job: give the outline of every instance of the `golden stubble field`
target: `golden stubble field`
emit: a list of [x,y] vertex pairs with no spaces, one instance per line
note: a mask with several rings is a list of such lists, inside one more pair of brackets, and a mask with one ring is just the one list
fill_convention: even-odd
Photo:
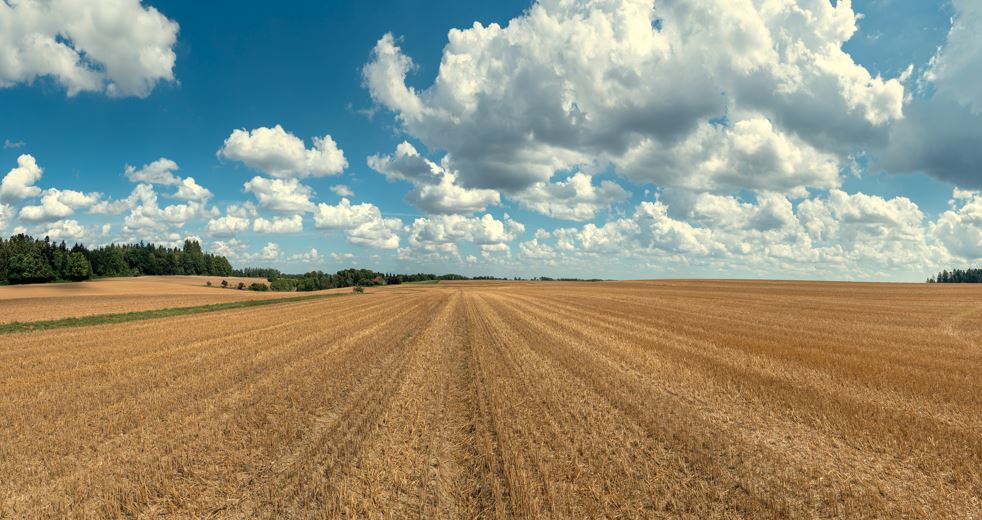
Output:
[[0,336],[0,516],[438,517],[843,517],[974,518],[982,515],[982,289],[967,286],[757,282],[678,282],[448,284],[376,288],[363,295],[113,325]]
[[[219,288],[224,279],[234,288],[240,281],[248,285],[255,282],[268,283],[264,278],[252,278],[202,276],[147,276],[143,277],[112,278],[76,283],[62,283],[38,285],[0,286],[0,323],[21,322],[78,317],[100,314],[121,313],[166,308],[183,307],[230,302],[244,300],[297,296],[297,294],[227,289]],[[214,286],[207,287],[209,280]]]

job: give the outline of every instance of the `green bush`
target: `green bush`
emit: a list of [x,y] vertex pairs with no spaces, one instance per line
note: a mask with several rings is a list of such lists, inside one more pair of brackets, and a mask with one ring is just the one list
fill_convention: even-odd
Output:
[[221,285],[223,288],[227,288],[229,285],[228,281],[226,280],[222,280]]
[[353,288],[353,292],[356,293],[364,293],[365,289],[364,287],[360,286],[356,286]]
[[249,286],[249,290],[262,292],[269,291],[269,287],[267,284],[261,283],[253,283]]
[[246,287],[244,282],[239,282],[237,286],[238,289],[240,290],[244,290],[245,288]]

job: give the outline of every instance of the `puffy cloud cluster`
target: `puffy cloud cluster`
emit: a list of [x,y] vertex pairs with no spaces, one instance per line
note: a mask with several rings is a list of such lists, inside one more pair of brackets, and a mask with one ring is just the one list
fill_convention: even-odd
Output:
[[300,253],[295,254],[290,256],[289,260],[294,262],[309,263],[315,263],[323,259],[316,248],[311,248],[310,250]]
[[207,207],[204,203],[192,201],[160,207],[157,195],[151,184],[138,184],[128,198],[116,202],[108,201],[92,206],[90,213],[116,213],[130,211],[124,218],[122,231],[126,237],[138,240],[152,240],[158,237],[163,237],[179,228],[183,228],[186,223],[192,220],[214,217],[219,213],[217,209]]
[[250,219],[230,215],[226,216],[209,220],[206,226],[206,231],[209,235],[217,237],[229,237],[234,236],[241,232],[247,231],[250,227]]
[[977,192],[967,192],[956,189],[951,204],[952,208],[940,215],[934,224],[930,233],[943,244],[951,254],[969,263],[976,263],[982,260],[982,196]]
[[25,206],[20,209],[19,218],[24,221],[31,222],[48,222],[58,220],[72,215],[77,209],[91,207],[101,199],[101,193],[84,193],[72,190],[61,190],[52,188],[44,191],[40,205]]
[[315,228],[323,230],[338,230],[343,231],[348,241],[353,244],[382,249],[397,249],[400,242],[399,232],[402,226],[401,220],[394,218],[384,218],[377,206],[369,203],[353,204],[345,197],[337,205],[319,204],[314,214]]
[[848,1],[807,0],[788,2],[709,0],[684,1],[620,0],[593,2],[541,0],[504,27],[494,24],[451,31],[434,84],[420,91],[405,84],[414,66],[389,33],[379,40],[362,76],[374,100],[394,112],[404,130],[433,150],[444,151],[462,186],[516,192],[550,180],[554,174],[585,165],[612,164],[635,180],[712,190],[747,188],[801,193],[802,189],[836,187],[838,163],[852,146],[883,141],[888,124],[903,117],[904,88],[899,80],[874,77],[841,49],[856,30],[857,17]]
[[218,153],[219,157],[241,162],[250,168],[278,178],[294,178],[317,177],[337,174],[344,170],[348,164],[343,152],[329,135],[313,138],[313,148],[307,149],[302,139],[284,130],[279,124],[271,128],[262,127],[251,130],[235,129],[225,141]]
[[141,183],[165,185],[176,185],[180,183],[180,178],[173,173],[179,170],[177,163],[172,160],[165,158],[161,158],[138,169],[130,165],[126,165],[124,173],[128,180],[135,183]]
[[414,252],[451,254],[456,257],[460,256],[459,244],[466,242],[478,245],[483,253],[488,254],[496,252],[511,252],[508,243],[516,239],[525,229],[522,224],[513,220],[505,213],[503,220],[498,220],[488,213],[480,217],[472,217],[461,215],[438,215],[415,219],[408,229],[410,249]]
[[253,231],[257,233],[275,234],[290,233],[298,233],[303,231],[303,219],[301,215],[295,215],[291,217],[273,217],[272,219],[258,218],[253,221]]
[[0,182],[0,202],[12,202],[40,195],[41,189],[34,185],[42,178],[42,169],[38,166],[34,157],[24,153],[17,158],[18,166],[9,171]]
[[159,82],[174,80],[173,69],[176,58],[173,48],[177,39],[178,25],[151,6],[144,7],[139,0],[113,0],[93,2],[85,0],[26,1],[0,2],[0,87],[32,82],[39,77],[50,77],[65,88],[70,97],[82,92],[101,92],[114,97],[131,96],[146,97]]
[[[522,244],[523,258],[555,260],[550,250],[569,257],[616,254],[620,257],[652,257],[690,264],[699,263],[749,268],[762,268],[761,272],[821,273],[848,274],[857,267],[910,274],[930,271],[950,258],[949,249],[935,241],[936,227],[961,215],[971,215],[971,203],[932,224],[915,203],[904,197],[890,199],[858,193],[853,195],[834,188],[825,196],[802,200],[796,206],[782,194],[760,193],[752,203],[734,197],[707,193],[673,195],[666,200],[646,201],[638,205],[632,215],[608,221],[602,225],[589,223],[579,228],[562,228],[549,233],[537,234],[536,240]],[[555,239],[554,245],[544,241],[550,236]]]
[[500,204],[500,196],[498,192],[490,189],[466,189],[457,184],[457,174],[449,170],[447,165],[439,165],[421,156],[410,142],[403,142],[396,147],[395,155],[377,156],[368,157],[368,165],[390,180],[402,180],[410,182],[416,186],[409,194],[407,199],[423,211],[436,214],[469,213],[484,211],[487,206]]
[[594,219],[599,211],[615,203],[628,199],[631,195],[623,188],[613,181],[603,181],[598,185],[593,185],[591,177],[579,171],[567,179],[556,182],[539,182],[513,196],[521,205],[529,209],[554,218],[578,221]]
[[245,191],[253,194],[261,207],[274,211],[293,213],[312,211],[314,206],[310,199],[314,194],[313,190],[309,187],[300,183],[297,179],[270,179],[257,176],[244,184]]

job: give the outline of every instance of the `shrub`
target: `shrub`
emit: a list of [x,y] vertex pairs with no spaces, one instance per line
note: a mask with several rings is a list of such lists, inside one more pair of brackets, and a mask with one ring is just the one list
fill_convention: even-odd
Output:
[[249,290],[256,291],[264,292],[265,291],[269,291],[269,287],[267,284],[261,283],[253,283],[249,286]]
[[221,285],[223,288],[227,288],[229,284],[227,280],[222,280]]
[[245,283],[243,282],[239,282],[237,286],[238,289],[240,290],[244,290],[245,288]]
[[360,286],[355,286],[353,289],[353,293],[364,293],[365,289],[364,287]]
[[213,285],[211,281],[210,280],[206,282],[206,286],[208,287],[212,287],[212,285]]

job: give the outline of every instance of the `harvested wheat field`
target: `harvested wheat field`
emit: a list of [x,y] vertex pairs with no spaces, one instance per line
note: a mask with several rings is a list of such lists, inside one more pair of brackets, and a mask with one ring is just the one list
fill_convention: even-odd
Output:
[[365,294],[123,324],[0,335],[0,516],[424,517],[759,517],[980,517],[982,505],[982,290],[966,286],[756,282],[448,283],[372,289]]
[[[0,287],[0,323],[21,322],[139,311],[164,308],[185,307],[255,299],[264,299],[292,296],[296,294],[227,289],[220,288],[221,280],[227,280],[232,288],[241,282],[248,285],[255,282],[268,283],[266,279],[256,278],[201,276],[146,276],[134,278],[111,278],[75,283],[8,286]],[[209,280],[214,286],[207,287]]]

